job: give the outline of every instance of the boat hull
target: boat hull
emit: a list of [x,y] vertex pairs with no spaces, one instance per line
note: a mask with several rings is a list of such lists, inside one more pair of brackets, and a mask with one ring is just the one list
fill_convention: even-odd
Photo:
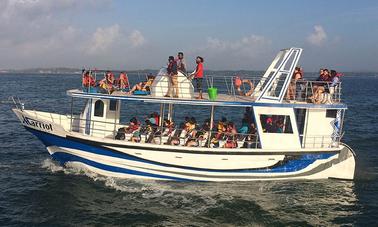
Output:
[[[162,180],[187,181],[251,181],[274,180],[303,179],[322,179],[333,178],[349,180],[354,179],[355,159],[353,151],[347,146],[341,146],[340,150],[331,152],[315,152],[311,153],[293,152],[278,152],[275,155],[270,152],[259,152],[233,153],[229,155],[221,154],[216,152],[210,153],[199,153],[195,154],[199,159],[210,160],[215,157],[226,157],[233,156],[240,159],[259,160],[262,161],[251,162],[249,169],[247,166],[230,168],[230,163],[223,165],[229,168],[219,168],[218,164],[216,168],[204,168],[197,165],[180,165],[174,162],[162,163],[160,158],[165,151],[146,150],[139,147],[120,147],[119,145],[106,143],[99,140],[95,142],[69,136],[58,135],[26,126],[24,126],[44,143],[53,159],[64,165],[70,164],[79,165],[98,174],[114,177],[125,178],[144,178]],[[167,151],[172,156],[185,158],[188,153],[193,154],[191,151]],[[268,163],[262,160],[267,160],[271,159],[275,156],[279,161]],[[148,152],[150,156],[142,157],[145,152]],[[223,160],[225,161],[232,162],[232,160]],[[135,154],[143,154],[139,156]],[[279,157],[283,157],[281,161]]]

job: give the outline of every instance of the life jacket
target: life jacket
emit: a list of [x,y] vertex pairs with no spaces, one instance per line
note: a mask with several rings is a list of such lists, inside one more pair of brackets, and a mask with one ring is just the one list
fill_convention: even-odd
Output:
[[88,74],[85,74],[83,77],[82,81],[82,85],[85,87],[93,86],[92,87],[95,85],[95,82],[92,76]]

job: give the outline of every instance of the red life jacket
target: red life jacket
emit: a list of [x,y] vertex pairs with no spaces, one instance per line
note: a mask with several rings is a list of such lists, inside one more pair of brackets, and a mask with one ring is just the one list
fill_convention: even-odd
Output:
[[83,77],[82,81],[82,85],[85,87],[94,86],[95,84],[95,82],[92,76],[88,74],[85,74]]

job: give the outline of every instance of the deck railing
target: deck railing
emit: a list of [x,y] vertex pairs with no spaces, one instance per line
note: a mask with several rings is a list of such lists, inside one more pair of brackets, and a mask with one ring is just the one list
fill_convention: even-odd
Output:
[[[216,88],[219,95],[223,94],[227,96],[229,100],[239,100],[244,98],[245,100],[253,101],[266,84],[267,80],[266,78],[262,78],[258,76],[226,76],[208,75],[203,78],[202,87],[204,94],[207,94],[209,88]],[[331,87],[332,82],[327,82],[308,80],[298,80],[296,81],[292,80],[289,85],[285,94],[284,99],[287,102],[300,102],[320,104],[324,104],[341,103],[341,90],[342,92],[341,82]],[[129,77],[129,81],[130,85],[127,89],[123,89],[126,95],[134,85],[140,82],[145,81],[144,77],[139,76],[135,78]],[[276,87],[271,92],[273,96],[282,90],[283,80],[275,80]],[[194,91],[197,92],[196,87],[196,80],[187,80],[179,83],[179,87],[185,86],[184,83],[188,83],[191,87],[193,84]],[[164,91],[168,90],[168,86],[159,85],[158,88]],[[83,91],[87,92],[91,92],[91,88],[83,88]],[[188,91],[183,90],[179,92],[186,95]],[[112,92],[105,90],[101,92],[110,94]],[[114,90],[120,90],[120,89],[114,86]],[[206,100],[209,97],[205,96]]]
[[341,139],[342,136],[322,135],[311,135],[303,136],[305,135],[300,135],[300,136],[302,140],[302,147],[305,148],[328,148],[339,147]]
[[297,80],[299,81],[292,81],[289,86],[284,100],[291,102],[302,102],[320,104],[326,104],[339,103],[342,101],[341,98],[342,87],[340,82],[334,86],[330,86],[333,84],[331,82],[315,81]]

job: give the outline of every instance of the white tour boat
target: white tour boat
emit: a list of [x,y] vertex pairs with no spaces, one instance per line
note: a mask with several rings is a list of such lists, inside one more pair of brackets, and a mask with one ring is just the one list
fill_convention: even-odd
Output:
[[[52,113],[25,109],[23,104],[15,102],[16,106],[13,110],[25,128],[43,142],[53,159],[65,166],[70,163],[81,166],[101,175],[124,178],[142,178],[184,181],[244,181],[300,179],[325,179],[329,178],[353,180],[355,170],[355,154],[351,148],[340,141],[343,134],[343,120],[347,107],[341,100],[341,83],[321,95],[320,101],[314,102],[310,101],[315,85],[319,86],[319,82],[305,81],[293,81],[292,76],[302,52],[301,48],[288,48],[280,51],[261,79],[244,77],[236,83],[235,77],[225,77],[209,76],[205,78],[210,84],[207,89],[214,91],[214,87],[218,88],[217,97],[206,95],[200,100],[196,99],[192,81],[183,74],[179,72],[179,98],[164,97],[168,84],[168,79],[163,69],[155,78],[147,95],[129,94],[118,90],[111,94],[95,92],[90,89],[77,89],[67,91],[67,95],[75,99],[85,99],[86,105],[80,115]],[[179,105],[194,106],[209,106],[210,130],[201,132],[201,136],[189,137],[188,132],[177,127],[169,130],[162,124],[165,119],[172,120],[174,107]],[[121,103],[138,102],[142,105],[160,104],[159,124],[146,130],[140,130],[138,134],[126,131],[129,126],[120,122]],[[253,120],[256,130],[247,134],[238,134],[219,131],[214,126],[214,114],[218,107],[226,107],[239,108],[241,113],[245,111]],[[288,98],[286,94],[289,88],[295,90],[295,97]],[[194,141],[188,147],[188,140]],[[326,87],[330,85],[325,83],[321,86]],[[233,146],[226,145],[231,141]]]

